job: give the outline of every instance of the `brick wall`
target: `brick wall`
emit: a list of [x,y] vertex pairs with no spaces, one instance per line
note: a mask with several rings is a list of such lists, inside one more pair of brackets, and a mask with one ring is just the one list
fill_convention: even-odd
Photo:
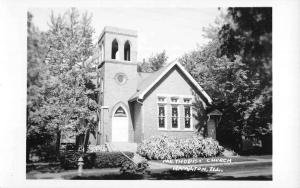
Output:
[[[106,142],[111,142],[112,129],[111,124],[112,126],[112,118],[114,110],[120,105],[118,104],[123,104],[126,109],[124,109],[128,112],[129,136],[129,142],[133,142],[134,138],[132,116],[131,112],[129,107],[128,100],[136,91],[137,80],[137,65],[133,63],[120,63],[116,61],[107,61],[104,65],[105,70],[104,81],[104,98],[103,105],[109,107],[109,109],[105,111],[104,117],[103,122],[104,120],[104,126]],[[115,75],[118,73],[123,73],[127,76],[127,80],[125,84],[120,84],[116,82]]]
[[[143,121],[144,127],[144,137],[147,138],[151,137],[153,135],[167,134],[169,135],[181,137],[188,137],[194,135],[194,127],[197,123],[197,120],[192,116],[192,124],[193,129],[189,131],[184,130],[184,118],[183,103],[183,98],[190,96],[193,97],[193,87],[188,83],[186,81],[181,72],[176,69],[173,69],[170,74],[169,73],[159,85],[145,98],[143,103],[144,113],[144,117]],[[168,95],[167,100],[167,111],[166,109],[167,117],[167,130],[158,130],[158,106],[157,99],[160,94],[164,94]],[[180,125],[179,123],[180,129],[178,130],[171,130],[171,110],[170,97],[173,96],[178,96],[179,102],[179,107]],[[192,100],[194,101],[194,97]]]
[[134,142],[139,143],[141,142],[143,138],[142,123],[142,105],[136,102],[135,101],[133,105],[134,109],[133,108],[134,112],[134,127],[133,125],[134,129]]

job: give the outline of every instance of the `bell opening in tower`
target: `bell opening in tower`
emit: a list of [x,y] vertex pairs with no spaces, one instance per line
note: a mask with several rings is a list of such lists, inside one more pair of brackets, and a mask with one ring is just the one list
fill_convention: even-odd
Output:
[[118,43],[116,39],[114,39],[112,43],[112,51],[111,58],[114,59],[118,59]]

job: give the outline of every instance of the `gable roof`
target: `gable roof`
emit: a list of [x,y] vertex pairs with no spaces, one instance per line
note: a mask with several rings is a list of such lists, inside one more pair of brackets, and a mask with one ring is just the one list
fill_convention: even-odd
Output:
[[175,61],[176,62],[171,63],[167,66],[163,67],[149,76],[143,81],[139,84],[137,88],[137,92],[129,99],[129,101],[133,101],[138,99],[143,100],[145,95],[170,71],[173,67],[177,66],[178,68],[188,79],[203,96],[206,100],[205,101],[210,104],[212,103],[212,100],[208,95],[202,88],[195,80],[185,69],[179,62]]

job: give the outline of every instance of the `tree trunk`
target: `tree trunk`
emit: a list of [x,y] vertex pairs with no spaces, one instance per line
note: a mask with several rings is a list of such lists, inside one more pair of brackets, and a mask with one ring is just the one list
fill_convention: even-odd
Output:
[[60,155],[60,145],[61,135],[61,131],[59,130],[57,131],[56,142],[56,156],[59,161]]
[[88,145],[89,139],[90,129],[87,129],[84,136],[84,144],[83,142],[84,153],[86,153]]
[[[26,162],[29,162],[30,161],[29,156],[30,158],[30,151],[31,149],[29,145],[27,140],[26,141]],[[25,138],[27,139],[29,138]]]

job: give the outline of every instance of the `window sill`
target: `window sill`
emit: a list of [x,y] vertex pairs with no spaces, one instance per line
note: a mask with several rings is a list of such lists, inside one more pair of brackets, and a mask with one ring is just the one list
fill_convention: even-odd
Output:
[[158,128],[159,131],[167,131],[167,129],[165,128]]
[[158,131],[172,132],[193,132],[195,131],[191,129],[191,130],[177,129],[158,129]]

